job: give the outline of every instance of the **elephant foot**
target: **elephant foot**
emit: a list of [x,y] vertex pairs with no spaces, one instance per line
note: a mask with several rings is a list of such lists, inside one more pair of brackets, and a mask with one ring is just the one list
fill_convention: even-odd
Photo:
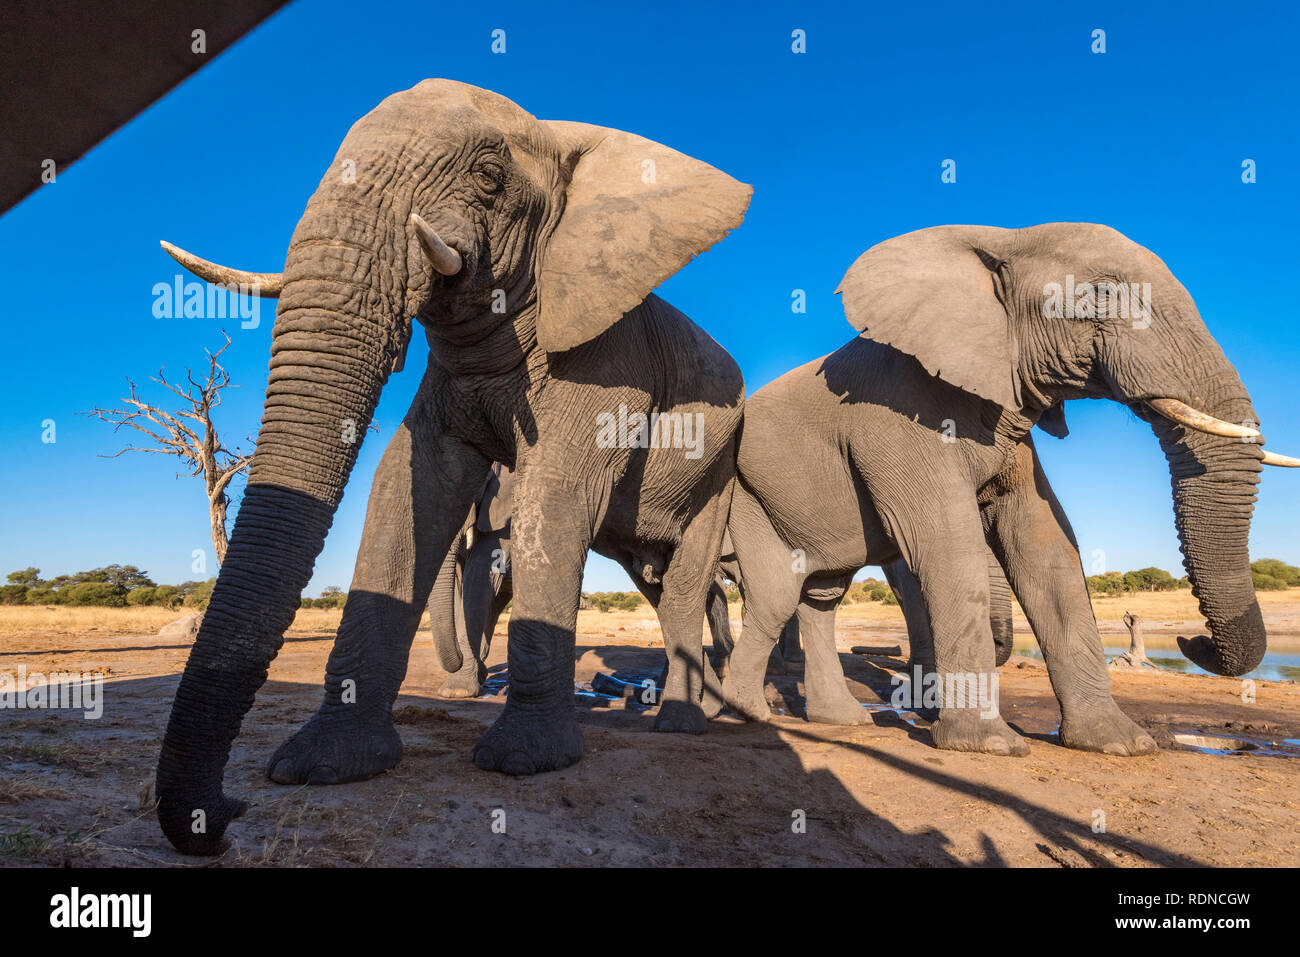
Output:
[[871,714],[844,688],[842,694],[834,695],[809,695],[806,707],[806,717],[809,722],[850,726],[871,723]]
[[1106,701],[1079,708],[1071,708],[1068,716],[1063,716],[1059,735],[1062,745],[1075,749],[1122,756],[1132,756],[1157,752],[1157,746],[1153,738],[1119,710],[1113,701]]
[[457,672],[448,675],[435,694],[441,698],[460,699],[478,697],[481,690],[481,680],[478,668],[464,668]]
[[[157,815],[164,834],[172,845],[181,853],[194,856],[218,856],[224,853],[230,843],[223,836],[230,822],[244,815],[249,808],[246,802],[220,793],[215,801],[173,802],[161,801],[157,808]],[[194,813],[200,810],[204,813],[200,816]],[[193,807],[185,806],[192,803]]]
[[396,766],[402,755],[401,740],[388,715],[363,722],[360,718],[348,716],[345,711],[319,712],[301,729],[275,752],[268,764],[267,777],[274,782],[287,785],[314,784],[337,784],[370,779]]
[[583,752],[583,736],[574,714],[570,695],[561,707],[544,711],[511,705],[511,698],[501,714],[476,745],[473,755],[474,762],[480,769],[498,771],[512,775],[528,775],[562,769],[579,761]]
[[724,701],[734,711],[747,720],[763,722],[770,720],[771,711],[763,691],[763,683],[760,681],[756,690],[750,691],[741,691],[738,682],[734,680],[734,673],[729,673],[722,685]]
[[700,705],[682,701],[665,700],[661,706],[653,724],[653,729],[660,732],[675,733],[702,734],[706,732],[708,720],[704,710]]
[[951,708],[942,710],[937,721],[932,724],[930,730],[936,748],[947,750],[975,752],[1009,756],[1026,756],[1030,752],[1027,742],[1007,725],[1000,716],[981,718],[979,712],[973,709]]

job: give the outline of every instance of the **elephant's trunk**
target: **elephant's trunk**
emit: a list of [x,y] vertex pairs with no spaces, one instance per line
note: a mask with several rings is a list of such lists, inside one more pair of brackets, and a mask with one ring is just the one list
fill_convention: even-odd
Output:
[[[1217,437],[1185,429],[1155,417],[1151,421],[1169,463],[1176,523],[1186,570],[1201,611],[1208,623],[1210,634],[1178,639],[1184,655],[1203,669],[1220,675],[1242,675],[1256,668],[1266,651],[1266,634],[1252,580],[1248,550],[1248,538],[1261,467],[1259,446],[1237,439]],[[1215,382],[1222,383],[1217,400],[1212,398],[1203,410],[1225,421],[1237,423],[1256,421],[1250,401],[1231,367],[1206,377],[1202,389],[1214,397]]]
[[404,282],[378,282],[374,274],[395,264],[378,262],[369,249],[394,248],[392,243],[376,240],[376,223],[349,225],[359,208],[322,199],[323,186],[308,208],[291,244],[275,326],[264,414],[247,487],[219,578],[177,691],[157,770],[158,816],[167,837],[181,852],[218,853],[226,825],[240,810],[239,803],[222,795],[222,779],[230,748],[296,613],[391,365],[406,341],[401,306],[386,300],[380,289],[402,290]]
[[459,591],[459,569],[463,561],[464,541],[463,535],[458,535],[445,557],[436,577],[428,605],[433,640],[440,664],[449,674],[457,673],[465,662],[457,630]]

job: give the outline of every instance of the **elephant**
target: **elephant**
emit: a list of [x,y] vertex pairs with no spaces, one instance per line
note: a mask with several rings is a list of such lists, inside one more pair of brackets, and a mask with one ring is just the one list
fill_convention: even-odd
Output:
[[737,363],[710,335],[651,291],[741,223],[752,188],[699,160],[629,132],[577,122],[539,120],[500,94],[454,81],[432,78],[388,97],[350,128],[293,233],[282,273],[254,273],[212,263],[167,244],[174,257],[198,277],[278,299],[264,412],[245,493],[207,613],[177,689],[157,767],[158,818],[168,840],[185,854],[216,854],[228,824],[245,806],[221,788],[228,753],[306,587],[386,379],[403,362],[414,316],[423,325],[430,356],[414,400],[375,471],[349,597],[327,665],[324,699],[317,713],[272,755],[266,773],[278,784],[336,783],[366,779],[396,766],[402,749],[390,714],[434,579],[496,460],[515,470],[511,558],[514,600],[509,626],[510,697],[472,753],[479,768],[526,775],[562,768],[580,759],[584,744],[573,706],[574,634],[584,562],[590,549],[633,566],[654,596],[671,666],[655,729],[701,733],[721,705],[720,684],[703,655],[702,622],[729,505],[744,387]]
[[[956,688],[996,689],[986,550],[995,554],[1039,641],[1061,712],[1060,743],[1073,748],[1124,755],[1152,752],[1156,743],[1116,706],[1073,532],[1043,472],[1030,431],[1035,424],[1058,438],[1068,434],[1061,403],[1073,398],[1108,398],[1123,404],[1152,428],[1167,458],[1184,565],[1211,634],[1179,640],[1184,655],[1213,674],[1240,675],[1259,665],[1267,639],[1251,578],[1247,542],[1261,464],[1300,464],[1262,449],[1257,417],[1238,374],[1206,328],[1189,293],[1154,254],[1110,227],[1083,223],[1053,223],[1030,227],[940,226],[912,232],[873,246],[851,266],[838,288],[847,318],[860,335],[835,352],[793,370],[751,395],[746,404],[728,532],[745,600],[742,628],[723,688],[727,703],[751,720],[767,718],[762,673],[776,635],[796,608],[808,656],[807,695],[810,720],[853,724],[867,719],[846,686],[834,643],[835,606],[857,568],[904,559],[927,614],[936,672]],[[986,693],[974,708],[946,692],[930,732],[937,748],[1023,755],[1029,746],[1004,722]]]
[[[497,622],[513,596],[510,568],[510,530],[514,480],[512,469],[495,462],[487,483],[463,531],[449,551],[435,581],[429,602],[431,632],[441,665],[449,674],[435,694],[447,698],[463,698],[479,696],[486,673],[486,663]],[[725,589],[716,577],[707,594],[706,616],[712,634],[714,666],[728,657],[733,647]],[[650,599],[646,582],[633,575],[633,582]],[[656,685],[663,688],[668,680],[666,663]]]

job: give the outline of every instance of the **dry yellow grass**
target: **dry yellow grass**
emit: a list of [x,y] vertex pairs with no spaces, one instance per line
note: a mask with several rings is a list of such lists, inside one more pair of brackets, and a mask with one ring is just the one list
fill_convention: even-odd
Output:
[[[174,610],[158,607],[138,607],[116,608],[51,606],[0,605],[0,637],[18,637],[29,635],[59,636],[154,635],[163,626],[193,611],[188,608]],[[336,609],[300,609],[288,634],[297,636],[327,633],[336,630],[341,618],[341,611]]]
[[15,637],[32,634],[53,635],[147,635],[156,633],[162,626],[184,614],[185,610],[175,611],[160,607],[139,607],[115,608],[51,606],[2,605],[0,609],[0,635]]

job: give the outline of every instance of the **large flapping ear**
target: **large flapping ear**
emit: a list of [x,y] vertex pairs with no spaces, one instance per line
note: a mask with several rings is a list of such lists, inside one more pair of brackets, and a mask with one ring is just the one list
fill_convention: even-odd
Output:
[[546,122],[561,145],[562,160],[572,171],[564,212],[544,254],[538,285],[540,312],[538,329],[539,343],[550,352],[563,351],[594,338],[643,301],[660,284],[741,223],[753,189],[709,165],[647,139],[613,129],[573,122]]
[[1015,411],[1020,408],[1016,370],[1018,350],[1009,315],[1003,305],[1008,273],[1005,263],[990,247],[1004,245],[1006,230],[994,227],[944,226],[915,231],[883,242],[869,249],[851,266],[838,287],[848,321],[859,332],[917,358],[928,372],[958,387]]

